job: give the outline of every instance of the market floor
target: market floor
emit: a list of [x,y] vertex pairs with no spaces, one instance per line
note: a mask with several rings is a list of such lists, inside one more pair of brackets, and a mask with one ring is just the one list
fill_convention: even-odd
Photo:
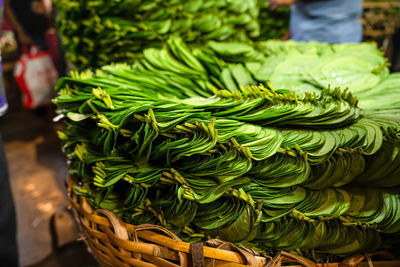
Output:
[[[65,187],[65,181],[67,177],[66,161],[61,151],[61,147],[56,134],[56,128],[60,126],[52,122],[54,112],[50,109],[38,111],[25,110],[21,107],[19,94],[15,92],[15,87],[9,85],[7,89],[10,107],[8,112],[0,121],[0,131],[5,147],[14,199],[16,207],[19,249],[21,266],[49,267],[68,266],[95,266],[94,262],[83,243],[69,243],[77,239],[78,235],[77,227],[72,217],[64,209],[68,204]],[[55,213],[56,230],[60,246],[65,245],[60,249],[54,251],[52,244],[52,236],[50,232],[50,219]]]

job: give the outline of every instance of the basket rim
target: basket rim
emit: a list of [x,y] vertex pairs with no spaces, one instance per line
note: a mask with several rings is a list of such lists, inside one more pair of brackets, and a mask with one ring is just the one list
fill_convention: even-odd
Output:
[[[150,256],[166,256],[166,258],[180,261],[182,265],[157,265],[160,266],[189,266],[187,256],[192,256],[193,248],[193,244],[200,244],[184,242],[177,236],[162,226],[148,224],[134,225],[125,222],[112,211],[101,209],[94,210],[90,205],[84,196],[79,196],[73,193],[72,187],[75,183],[74,179],[69,178],[67,189],[68,189],[68,196],[77,221],[82,231],[86,236],[85,241],[92,253],[98,261],[107,263],[113,267],[115,263],[106,255],[98,255],[92,251],[98,248],[90,244],[90,239],[87,237],[92,223],[100,225],[99,230],[103,232],[111,241],[116,243],[123,249],[131,250],[136,247],[136,253],[143,253],[145,259]],[[371,253],[357,254],[351,256],[338,263],[316,263],[304,257],[299,256],[283,251],[279,252],[275,257],[264,257],[249,248],[237,246],[229,242],[218,240],[217,241],[222,242],[220,246],[214,247],[206,246],[202,241],[203,255],[203,259],[211,259],[216,262],[228,264],[235,267],[252,266],[266,266],[270,267],[281,266],[281,263],[287,261],[296,262],[301,265],[290,265],[291,267],[332,266],[347,266],[351,267],[356,266],[364,261],[376,264],[392,262],[399,265],[389,265],[392,266],[400,266],[400,260],[397,260],[389,251],[379,251]],[[388,259],[388,261],[372,261],[372,256],[380,256]],[[233,247],[238,252],[223,249],[223,247],[228,245]],[[131,257],[132,261],[128,264],[137,264],[136,260]],[[136,266],[158,266],[156,265],[146,265],[140,264]],[[153,231],[162,231],[166,236]],[[139,239],[146,241],[151,243],[140,242]],[[175,252],[175,257],[171,254],[171,250]],[[134,237],[131,241],[129,237]]]
[[[117,219],[118,223],[125,228],[128,234],[136,233],[139,238],[166,246],[170,249],[174,250],[179,253],[191,254],[191,243],[185,242],[165,228],[160,226],[147,224],[137,226],[125,222],[119,218]],[[75,218],[84,229],[82,230],[86,233],[89,227],[82,218],[83,215],[92,222],[106,226],[102,230],[107,232],[109,234],[117,235],[110,230],[106,230],[106,228],[113,228],[114,226],[111,221],[110,216],[118,217],[111,211],[106,211],[107,217],[101,216],[99,214],[105,215],[104,210],[94,210],[89,204],[84,196],[78,196],[74,194],[72,188],[74,184],[73,179],[69,179],[68,186],[68,196],[72,207],[76,214]],[[246,266],[246,261],[241,253],[213,247],[203,246],[204,258],[214,259],[214,260],[227,262],[235,264],[231,266]],[[258,266],[263,266],[267,264],[268,259],[264,257],[253,255]],[[150,231],[155,229],[167,232],[173,235],[173,238]],[[127,240],[125,245],[130,246],[135,241]],[[232,244],[228,242],[224,242],[224,244]],[[312,267],[316,265],[308,265]]]

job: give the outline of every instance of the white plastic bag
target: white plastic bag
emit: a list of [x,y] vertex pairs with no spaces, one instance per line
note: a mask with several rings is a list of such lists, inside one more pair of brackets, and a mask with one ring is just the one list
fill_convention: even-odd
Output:
[[23,49],[22,54],[14,70],[14,76],[23,94],[23,103],[25,108],[36,108],[50,103],[53,94],[53,90],[58,80],[58,74],[48,51],[38,51],[37,47],[32,47],[29,49]]

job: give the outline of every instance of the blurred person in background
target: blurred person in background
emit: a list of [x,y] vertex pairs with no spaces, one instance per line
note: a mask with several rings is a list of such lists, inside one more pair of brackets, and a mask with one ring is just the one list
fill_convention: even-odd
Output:
[[[11,190],[5,153],[1,138],[1,132],[0,134],[0,204],[0,262],[1,266],[14,267],[18,267],[18,255],[16,233],[16,218],[13,198]],[[4,85],[2,77],[0,77],[0,120],[8,108],[7,103]],[[3,0],[0,0],[0,26],[1,26],[3,11]],[[0,63],[0,72],[2,75],[1,66],[1,60]]]
[[48,27],[48,15],[45,6],[43,2],[38,0],[4,0],[5,12],[5,16],[7,20],[11,25],[16,33],[19,44],[23,46],[29,46],[33,45],[37,46],[41,50],[46,50],[46,43],[45,34]]
[[291,5],[290,28],[291,39],[295,41],[315,41],[333,43],[357,43],[362,41],[362,27],[360,19],[362,14],[362,0],[268,0],[271,9],[275,9],[280,6],[286,6]]
[[59,37],[55,30],[55,11],[52,7],[52,0],[4,0],[5,10],[5,17],[14,30],[20,47],[24,46],[28,48],[33,45],[37,47],[41,51],[49,51],[60,76],[65,76],[66,72],[66,64],[64,56],[64,52],[60,44],[61,42]]
[[[40,51],[44,52],[48,52],[59,75],[65,76],[66,72],[66,65],[63,51],[60,45],[60,40],[56,31],[54,22],[55,12],[52,8],[52,4],[51,0],[4,0],[5,12],[6,21],[10,24],[16,35],[16,38],[19,46],[20,60],[23,59],[27,60],[25,55],[34,56]],[[52,106],[49,107],[50,101],[45,101],[39,105],[34,107],[35,111],[34,112],[39,116],[44,116],[51,110]],[[22,92],[26,92],[28,90],[22,90]]]

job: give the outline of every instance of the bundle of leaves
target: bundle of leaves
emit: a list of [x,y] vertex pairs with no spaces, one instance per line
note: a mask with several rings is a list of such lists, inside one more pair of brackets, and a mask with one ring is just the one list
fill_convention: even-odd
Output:
[[251,73],[261,81],[269,81],[278,88],[290,88],[298,93],[305,92],[319,92],[328,86],[335,87],[348,88],[359,100],[359,106],[364,109],[383,110],[388,107],[395,108],[400,108],[400,78],[399,73],[389,73],[388,64],[381,51],[377,49],[375,45],[370,43],[352,44],[331,44],[314,42],[270,41],[259,43],[259,47],[267,59],[250,67]]
[[232,40],[245,42],[258,37],[260,33],[260,28],[258,20],[259,8],[256,0],[156,0],[129,0],[125,1],[113,0],[108,1],[86,0],[56,0],[55,5],[58,12],[58,27],[69,60],[80,68],[97,67],[114,62],[133,62],[142,55],[143,50],[148,47],[161,47],[170,35],[182,37],[185,41],[194,45],[201,45],[210,40],[228,41]]
[[74,188],[75,193],[85,195],[93,208],[104,208],[114,211],[126,221],[133,224],[149,223],[162,225],[180,235],[184,240],[195,241],[216,237],[262,250],[279,249],[310,255],[335,255],[340,256],[394,246],[397,239],[393,237],[400,232],[400,111],[374,110],[362,111],[357,105],[357,100],[349,91],[327,88],[317,93],[297,93],[286,89],[275,89],[270,83],[253,85],[262,81],[254,72],[258,64],[265,65],[269,58],[248,45],[211,43],[206,48],[189,50],[180,39],[171,39],[163,49],[146,49],[140,63],[133,65],[122,64],[106,66],[95,72],[85,71],[59,81],[57,89],[60,94],[54,101],[60,114],[64,115],[67,127],[59,135],[69,162],[69,173],[79,181]]

